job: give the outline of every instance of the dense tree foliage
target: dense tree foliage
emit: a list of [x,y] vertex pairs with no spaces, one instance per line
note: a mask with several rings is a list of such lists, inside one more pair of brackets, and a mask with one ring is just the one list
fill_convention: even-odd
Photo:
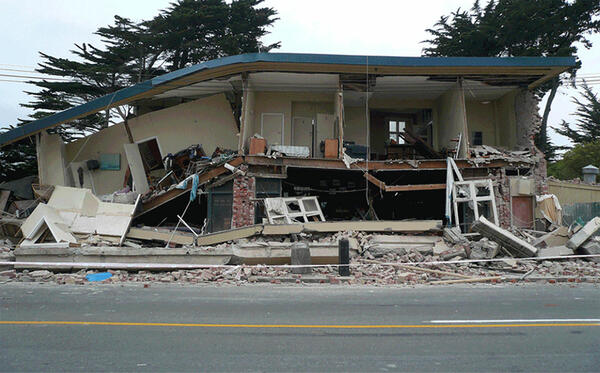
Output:
[[[600,30],[600,1],[596,0],[491,0],[483,8],[477,0],[469,11],[459,10],[441,18],[428,32],[432,35],[431,39],[424,41],[430,45],[422,50],[426,56],[577,56],[578,44],[590,49],[592,43],[586,36]],[[537,92],[540,97],[549,92],[549,96],[543,113],[542,128],[536,141],[539,148],[547,154],[553,150],[547,135],[547,122],[553,100],[562,80],[557,77],[541,86]],[[571,73],[575,73],[580,63]]]
[[[178,0],[150,20],[135,21],[116,15],[113,25],[99,28],[95,33],[101,37],[102,45],[98,47],[90,44],[75,44],[71,58],[59,58],[40,52],[43,61],[36,71],[56,78],[52,80],[29,82],[41,89],[29,93],[34,99],[22,105],[34,110],[31,118],[38,119],[83,103],[161,74],[215,58],[248,52],[267,51],[279,47],[279,43],[264,46],[259,39],[268,33],[267,29],[276,19],[276,11],[272,8],[259,6],[264,0]],[[52,130],[61,134],[66,141],[97,131],[109,125],[112,119],[124,120],[131,114],[129,107],[120,107],[112,111],[107,111],[76,120]]]
[[29,139],[25,139],[1,148],[0,149],[0,182],[18,179],[27,176],[37,174],[37,160],[35,144]]
[[597,94],[585,82],[582,87],[581,99],[576,97],[572,99],[577,108],[573,115],[576,117],[575,123],[571,124],[563,120],[558,128],[554,128],[557,133],[567,137],[575,144],[583,144],[600,140],[600,101]]
[[[137,22],[115,14],[114,24],[98,28],[95,33],[101,37],[102,45],[96,46],[86,43],[74,44],[70,58],[60,58],[41,52],[42,61],[36,71],[52,77],[41,81],[28,82],[39,89],[27,92],[33,99],[22,106],[32,109],[31,117],[20,121],[20,125],[84,103],[161,74],[215,58],[250,52],[267,51],[279,47],[279,43],[264,46],[260,39],[268,33],[268,28],[277,20],[274,8],[260,6],[264,0],[177,0],[151,19]],[[121,106],[112,110],[108,110],[71,121],[48,131],[60,134],[65,141],[70,141],[100,130],[110,125],[113,120],[125,120],[131,115],[132,107]],[[0,178],[5,180],[36,173],[35,145],[28,139],[0,149]]]
[[565,180],[573,179],[582,176],[582,168],[591,164],[596,166],[600,165],[600,141],[591,142],[582,144],[578,144],[564,154],[561,160],[548,166],[548,175],[556,177]]

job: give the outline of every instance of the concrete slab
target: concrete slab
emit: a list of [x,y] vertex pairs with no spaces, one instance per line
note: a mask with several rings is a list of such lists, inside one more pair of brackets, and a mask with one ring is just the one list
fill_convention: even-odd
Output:
[[473,225],[473,230],[490,239],[491,240],[496,242],[514,255],[520,257],[532,257],[537,255],[538,249],[532,245],[508,231],[488,221],[485,217],[481,216]]
[[574,255],[574,251],[571,249],[565,246],[555,246],[553,247],[543,248],[538,251],[538,257],[548,257],[565,256]]
[[574,250],[578,248],[586,241],[596,233],[600,230],[600,217],[596,217],[591,220],[582,228],[576,233],[575,233],[567,243],[566,246]]

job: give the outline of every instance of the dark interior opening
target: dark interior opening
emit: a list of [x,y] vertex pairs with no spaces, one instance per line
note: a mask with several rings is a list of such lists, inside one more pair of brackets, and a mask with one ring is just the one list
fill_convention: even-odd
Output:
[[[198,194],[196,200],[191,202],[184,216],[182,215],[189,201],[189,192],[184,194],[165,204],[152,210],[133,220],[133,225],[139,225],[167,227],[174,227],[178,221],[177,215],[179,215],[191,226],[200,230],[204,224],[204,220],[207,216],[207,196],[203,194]],[[180,224],[180,230],[189,230],[182,224]]]
[[[368,187],[373,197],[373,205],[378,218],[384,220],[391,220],[414,219],[425,220],[430,219],[439,220],[443,219],[445,206],[445,190],[432,190],[393,192],[380,193],[379,188],[372,184]],[[446,170],[418,170],[416,171],[385,171],[375,172],[374,176],[385,183],[387,186],[402,185],[435,184],[441,184],[446,182]]]
[[282,181],[282,196],[286,197],[303,196],[317,196],[326,220],[354,220],[365,219],[368,209],[365,196],[365,180],[360,171],[342,170],[312,169],[288,168],[288,179]]
[[[444,217],[445,199],[445,190],[406,191],[402,192],[382,192],[376,185],[368,184],[368,196],[366,182],[362,171],[352,170],[326,170],[289,168],[288,173],[288,178],[282,182],[283,196],[317,196],[326,220],[373,220],[377,218],[383,220],[420,219],[431,219],[440,220]],[[446,170],[420,170],[418,171],[385,171],[373,173],[377,178],[389,185],[399,185],[432,184],[445,183]],[[372,201],[374,215],[369,210],[367,198]]]

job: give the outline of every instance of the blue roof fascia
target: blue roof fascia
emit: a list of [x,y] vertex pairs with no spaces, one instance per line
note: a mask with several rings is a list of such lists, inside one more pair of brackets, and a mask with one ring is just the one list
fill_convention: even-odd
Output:
[[6,132],[0,134],[0,146],[7,143],[77,117],[86,113],[101,110],[115,102],[121,101],[149,91],[156,87],[201,71],[230,65],[260,62],[283,63],[334,64],[343,65],[403,67],[563,67],[567,68],[575,66],[576,62],[574,57],[402,57],[380,56],[283,53],[248,53],[220,58],[184,68],[156,77],[152,79],[98,98],[86,103],[29,123]]
[[107,107],[113,103],[147,91],[152,88],[151,81],[146,81],[135,85],[98,98],[84,104],[56,113],[44,118],[34,121],[0,134],[0,145],[4,144],[50,127],[58,123],[72,119],[89,112],[94,111],[102,110],[103,107]]

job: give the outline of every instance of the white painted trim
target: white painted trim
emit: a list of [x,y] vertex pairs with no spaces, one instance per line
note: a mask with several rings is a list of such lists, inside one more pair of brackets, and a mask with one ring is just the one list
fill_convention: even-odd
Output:
[[145,138],[134,142],[139,145],[141,143],[142,143],[155,139],[159,150],[160,156],[161,154],[161,160],[164,156],[164,152],[163,152],[161,147],[160,142],[157,136],[153,136],[151,137]]
[[261,136],[265,137],[264,135],[264,131],[263,127],[264,123],[264,117],[267,115],[276,116],[274,115],[281,116],[281,145],[285,145],[284,142],[284,132],[285,114],[283,113],[261,113]]

